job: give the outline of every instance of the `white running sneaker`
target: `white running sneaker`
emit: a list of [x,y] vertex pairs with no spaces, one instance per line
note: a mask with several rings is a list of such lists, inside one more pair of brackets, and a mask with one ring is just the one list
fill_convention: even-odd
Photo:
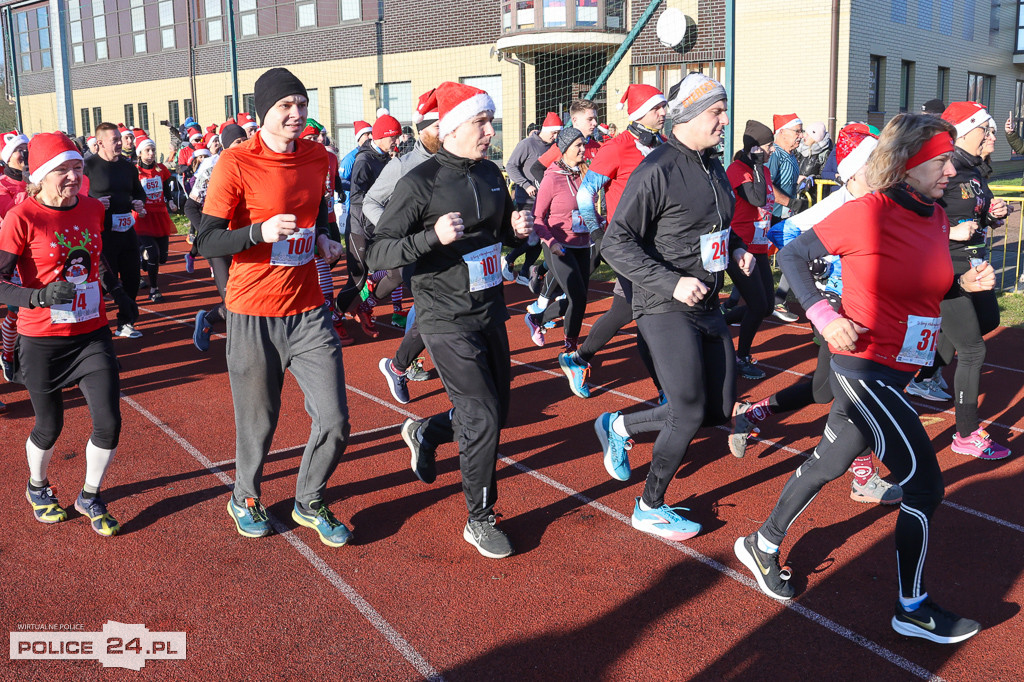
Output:
[[142,333],[136,330],[131,323],[127,323],[118,327],[115,335],[122,338],[129,338],[133,339],[142,337]]

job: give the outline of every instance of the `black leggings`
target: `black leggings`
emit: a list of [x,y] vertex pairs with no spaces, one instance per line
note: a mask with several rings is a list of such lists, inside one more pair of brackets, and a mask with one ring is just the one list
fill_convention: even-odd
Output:
[[211,267],[216,287],[219,293],[221,301],[207,313],[207,318],[209,322],[218,322],[226,319],[226,310],[224,302],[232,257],[211,257],[207,259]]
[[962,436],[967,436],[979,428],[978,407],[980,388],[980,377],[986,354],[984,335],[992,331],[998,326],[1000,316],[997,297],[994,290],[971,294],[966,292],[957,297],[943,301],[941,305],[942,326],[937,344],[935,366],[921,369],[920,378],[931,378],[940,366],[950,363],[955,353],[958,363],[953,382],[957,431]]
[[365,262],[365,253],[367,245],[367,241],[364,235],[348,232],[346,235],[348,280],[337,296],[336,303],[336,309],[339,314],[345,313],[359,294],[365,284],[368,274]]
[[564,255],[559,256],[552,253],[546,244],[543,249],[549,269],[567,296],[555,305],[549,304],[541,315],[530,315],[535,323],[542,325],[564,316],[565,338],[574,339],[579,337],[587,302],[587,296],[590,277],[590,250],[586,248],[574,248],[564,247]]
[[414,361],[422,354],[425,349],[425,345],[422,339],[418,326],[418,318],[413,318],[412,323],[407,329],[394,358],[395,367],[404,370],[411,366]]
[[750,355],[750,349],[755,335],[763,319],[773,312],[773,303],[771,294],[774,284],[769,257],[765,254],[753,254],[756,264],[753,272],[748,277],[735,262],[730,261],[727,272],[746,305],[733,307],[726,315],[726,322],[730,324],[736,321],[740,321],[740,330],[736,350],[738,356],[743,357]]
[[[113,449],[118,446],[121,423],[119,404],[119,378],[116,368],[91,372],[82,377],[78,383],[89,407],[93,428],[90,439],[98,448]],[[40,392],[29,390],[29,395],[35,416],[35,423],[30,435],[31,443],[46,451],[55,445],[64,425],[63,390]]]
[[822,341],[819,347],[817,363],[814,374],[811,379],[786,388],[773,395],[769,404],[774,415],[778,414],[795,411],[813,404],[828,404],[834,399],[830,382],[831,372],[831,361],[832,355],[827,343]]
[[167,263],[169,248],[169,236],[160,237],[144,235],[140,235],[138,239],[141,265],[149,277],[150,287],[154,289],[158,288],[158,276],[159,266]]
[[854,378],[839,371],[833,371],[831,381],[835,397],[822,438],[811,457],[802,464],[787,482],[774,509],[759,531],[770,543],[781,544],[791,525],[827,483],[843,475],[857,457],[870,447],[889,469],[903,490],[903,499],[896,522],[895,534],[900,593],[905,598],[915,598],[924,593],[922,576],[928,541],[929,520],[945,494],[942,476],[933,447],[916,411],[910,406],[902,392],[906,382],[894,379],[891,370],[882,367],[880,372],[867,379]]
[[511,249],[505,258],[510,270],[520,255],[525,255],[524,262],[520,272],[525,276],[529,276],[529,269],[537,260],[542,250],[542,245],[539,241],[536,245],[530,245],[525,242],[524,243]]
[[[612,304],[609,310],[602,315],[592,327],[589,333],[577,351],[579,356],[583,361],[588,363],[616,334],[633,320],[633,316],[631,306],[624,296],[616,294],[612,298]],[[661,386],[648,345],[644,339],[642,333],[638,333],[636,337],[637,349],[642,361],[655,384],[657,390],[661,391]]]
[[[122,233],[105,230],[103,234],[103,255],[112,270],[118,277],[125,292],[133,301],[137,297],[140,285],[140,260],[138,239],[134,230]],[[117,325],[121,326],[127,323],[134,323],[136,319],[129,317],[129,311],[118,308],[117,315]]]
[[636,320],[640,330],[650,347],[655,366],[662,380],[667,402],[655,408],[625,416],[626,432],[659,430],[653,449],[651,466],[643,494],[643,502],[652,507],[662,506],[669,483],[681,465],[691,441],[700,427],[726,424],[731,418],[734,405],[736,363],[731,337],[721,314],[717,309],[712,311],[690,312],[672,312],[643,315]]

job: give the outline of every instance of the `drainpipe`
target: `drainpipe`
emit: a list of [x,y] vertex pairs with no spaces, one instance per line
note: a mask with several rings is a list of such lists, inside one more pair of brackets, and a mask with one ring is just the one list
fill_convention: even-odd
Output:
[[526,138],[526,101],[525,76],[525,71],[526,63],[516,58],[498,52],[497,56],[499,60],[503,60],[518,67],[520,120],[519,123],[519,139]]
[[726,0],[725,5],[725,77],[731,127],[730,134],[725,136],[724,145],[724,161],[727,166],[733,157],[734,137],[733,133],[737,128],[735,117],[736,107],[734,94],[735,90],[734,84],[735,80],[735,0]]
[[829,82],[829,106],[828,121],[829,135],[832,140],[836,140],[837,93],[838,69],[839,35],[840,0],[833,0],[831,15],[831,40]]
[[6,6],[2,8],[3,26],[7,47],[5,54],[8,68],[9,80],[7,84],[15,103],[16,126],[17,131],[25,131],[22,119],[21,99],[20,95],[18,65],[14,47],[15,43],[14,25],[10,7]]
[[227,15],[228,27],[232,92],[233,101],[235,112],[227,112],[229,118],[234,116],[238,112],[243,110],[242,103],[240,100],[238,80],[237,43],[235,24],[235,17],[234,0],[227,0]]

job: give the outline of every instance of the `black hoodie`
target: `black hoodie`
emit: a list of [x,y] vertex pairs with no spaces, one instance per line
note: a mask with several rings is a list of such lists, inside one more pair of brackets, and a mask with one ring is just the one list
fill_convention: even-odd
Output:
[[363,199],[392,157],[389,153],[380,151],[370,143],[360,148],[354,160],[350,180],[350,203],[348,219],[348,228],[352,233],[363,235],[369,239],[373,236],[374,227],[373,223],[363,215],[362,208]]
[[957,174],[950,179],[942,198],[938,202],[946,211],[952,226],[965,221],[977,221],[979,228],[967,242],[950,240],[950,250],[955,272],[960,275],[970,268],[970,259],[975,258],[987,260],[986,235],[994,220],[988,214],[993,196],[987,181],[982,172],[982,158],[971,154],[957,146],[953,153],[952,162]]

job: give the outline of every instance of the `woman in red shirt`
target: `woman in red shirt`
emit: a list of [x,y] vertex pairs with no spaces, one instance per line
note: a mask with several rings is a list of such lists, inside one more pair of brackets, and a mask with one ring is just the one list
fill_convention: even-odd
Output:
[[[940,643],[956,643],[967,639],[980,631],[980,624],[937,607],[924,589],[922,577],[932,514],[941,502],[944,490],[941,471],[928,435],[903,392],[917,368],[933,364],[942,299],[994,287],[992,266],[985,263],[956,278],[948,250],[949,219],[938,203],[952,175],[953,126],[935,116],[906,114],[895,117],[884,129],[867,167],[867,182],[880,190],[844,205],[786,247],[780,254],[783,270],[811,320],[833,352],[831,381],[835,397],[821,442],[787,482],[772,514],[756,533],[736,539],[735,552],[767,595],[784,601],[795,594],[779,564],[779,547],[790,527],[825,484],[842,475],[861,452],[870,447],[901,486],[904,494],[895,529],[899,593],[891,626],[899,633]],[[844,286],[841,310],[837,313],[815,286],[808,264],[829,254],[841,258]]]
[[[94,428],[85,449],[86,473],[84,486],[75,503],[76,510],[89,517],[94,531],[103,536],[114,536],[120,527],[99,496],[99,489],[118,444],[121,423],[119,405],[119,374],[100,286],[135,316],[134,303],[102,260],[103,205],[97,200],[79,194],[83,175],[83,160],[74,143],[62,133],[38,134],[29,144],[29,162],[32,169],[27,190],[28,198],[7,212],[0,235],[0,302],[20,307],[14,374],[27,388],[35,415],[35,425],[25,445],[30,472],[26,494],[38,522],[55,523],[68,519],[49,486],[47,472],[53,449],[63,427],[63,388],[77,383],[86,399]],[[17,267],[22,286],[6,281]]]
[[137,137],[135,143],[139,159],[138,169],[140,182],[146,194],[145,213],[136,216],[135,229],[139,239],[140,260],[150,280],[149,301],[158,302],[163,300],[158,284],[159,266],[167,263],[169,248],[169,237],[176,232],[170,217],[166,202],[170,188],[171,172],[162,164],[156,162],[156,144],[150,137]]

